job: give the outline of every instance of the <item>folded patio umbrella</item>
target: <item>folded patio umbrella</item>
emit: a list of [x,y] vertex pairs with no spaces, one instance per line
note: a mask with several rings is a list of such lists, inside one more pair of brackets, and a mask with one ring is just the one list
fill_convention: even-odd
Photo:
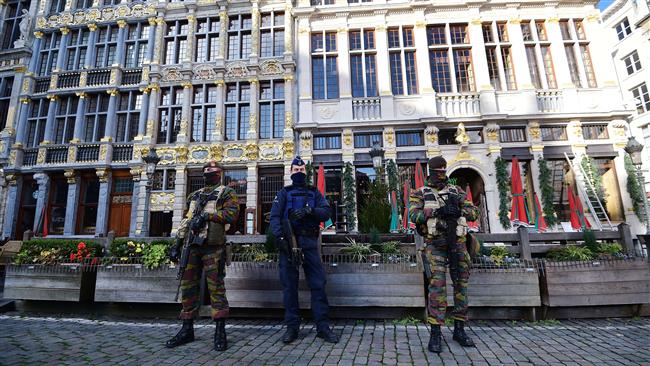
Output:
[[538,197],[536,193],[534,193],[535,207],[534,205],[535,211],[535,228],[536,228],[538,232],[543,232],[547,230],[548,228],[543,215],[543,212],[540,205]]
[[403,229],[408,229],[409,225],[409,207],[410,185],[410,181],[408,178],[404,181],[403,190],[404,211],[403,216]]
[[512,207],[511,208],[510,220],[516,223],[528,224],[529,222],[525,205],[522,184],[518,160],[515,156],[512,160],[511,177]]
[[418,189],[424,186],[425,184],[425,179],[421,164],[419,159],[416,159],[416,163],[414,173],[415,171],[415,188]]
[[396,193],[395,191],[391,191],[391,216],[390,231],[396,231],[398,228],[398,215],[397,202]]
[[[468,227],[474,231],[479,231],[479,223],[476,221],[470,221],[472,222],[468,222]],[[466,188],[466,199],[469,201],[473,203],[473,199],[471,191],[469,184],[468,184]]]
[[[320,163],[318,173],[317,188],[324,198],[326,194],[325,182],[325,178],[324,167],[322,163]],[[320,226],[322,229],[327,228],[333,225],[331,218],[329,219],[328,219],[326,223],[320,222]]]

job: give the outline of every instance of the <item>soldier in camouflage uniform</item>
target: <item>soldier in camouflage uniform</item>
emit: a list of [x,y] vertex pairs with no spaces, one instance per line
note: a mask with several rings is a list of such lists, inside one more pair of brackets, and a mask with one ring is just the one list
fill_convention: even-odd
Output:
[[[225,330],[225,320],[229,314],[229,309],[224,287],[226,251],[226,242],[225,233],[230,225],[238,216],[239,206],[238,197],[233,189],[222,185],[222,166],[214,161],[210,161],[203,168],[204,173],[205,187],[190,194],[187,201],[188,205],[187,217],[182,220],[177,232],[177,244],[170,253],[171,261],[178,262],[182,245],[190,230],[196,235],[204,239],[203,244],[190,246],[188,263],[181,279],[182,303],[182,310],[179,318],[183,320],[183,325],[180,331],[166,343],[167,348],[171,348],[194,341],[193,320],[198,314],[201,305],[200,290],[201,271],[205,271],[211,302],[211,315],[216,324],[214,339],[214,350],[221,351],[227,349],[227,342]],[[194,209],[202,195],[208,199],[199,217],[193,217]]]
[[[466,199],[466,194],[459,187],[448,184],[446,174],[447,163],[443,157],[439,156],[429,160],[429,175],[426,186],[412,193],[409,208],[411,221],[415,223],[417,230],[424,238],[425,244],[423,261],[426,268],[430,270],[428,281],[428,299],[427,304],[428,322],[432,327],[428,349],[432,352],[441,353],[441,325],[445,323],[447,303],[446,280],[447,266],[449,263],[454,289],[454,332],[453,339],[466,347],[475,346],[464,330],[464,325],[468,318],[467,314],[468,302],[467,294],[471,260],[466,246],[467,222],[477,220],[479,213],[478,208]],[[454,246],[449,245],[450,240],[447,225],[450,219],[456,224]],[[455,198],[450,200],[452,193]],[[452,259],[453,254],[457,260]]]

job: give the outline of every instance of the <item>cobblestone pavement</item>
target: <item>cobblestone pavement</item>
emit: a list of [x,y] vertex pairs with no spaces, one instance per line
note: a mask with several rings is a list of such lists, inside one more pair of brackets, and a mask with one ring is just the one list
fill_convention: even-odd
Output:
[[458,365],[650,365],[650,318],[563,321],[527,322],[477,321],[472,324],[470,334],[477,343],[477,348],[462,348],[451,340],[451,328],[445,328],[443,333],[446,344],[443,353],[438,356],[427,352],[428,330],[425,325],[398,325],[390,321],[335,321],[334,330],[341,335],[341,341],[335,345],[324,343],[316,337],[313,325],[307,323],[301,328],[300,340],[289,346],[281,344],[282,328],[278,321],[260,320],[231,320],[227,326],[230,348],[221,354],[210,349],[214,326],[209,320],[198,321],[195,328],[197,341],[173,350],[165,349],[163,342],[175,333],[179,326],[176,322],[164,320],[140,321],[121,318],[108,318],[101,320],[82,318],[61,318],[11,314],[0,316],[0,365],[28,364],[33,365],[91,364],[98,365],[256,365],[380,365],[422,365],[433,364]]

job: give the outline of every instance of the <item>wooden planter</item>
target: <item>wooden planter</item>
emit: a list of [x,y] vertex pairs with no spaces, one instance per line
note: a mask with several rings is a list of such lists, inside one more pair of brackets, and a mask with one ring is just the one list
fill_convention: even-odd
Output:
[[57,265],[8,265],[6,275],[4,293],[5,298],[27,300],[75,301],[92,301],[94,295],[96,271],[91,267],[84,268],[80,265],[74,264],[61,264]]
[[98,302],[152,303],[175,303],[180,301],[175,300],[179,282],[176,278],[176,269],[168,266],[163,266],[157,269],[150,270],[145,268],[140,264],[114,264],[112,265],[100,266],[97,271],[97,279],[94,299]]
[[576,262],[564,263],[544,262],[540,280],[543,305],[553,307],[589,306],[609,305],[650,304],[650,264],[643,258],[629,260],[596,260],[585,262]]

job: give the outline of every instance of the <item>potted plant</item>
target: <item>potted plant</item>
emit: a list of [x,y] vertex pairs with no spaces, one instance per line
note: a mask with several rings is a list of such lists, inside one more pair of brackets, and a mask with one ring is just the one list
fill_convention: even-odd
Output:
[[34,239],[23,243],[21,249],[14,259],[14,263],[8,266],[5,282],[4,296],[8,298],[30,300],[79,301],[92,301],[95,287],[96,266],[102,253],[102,247],[95,242],[63,239]]
[[97,281],[95,293],[95,301],[102,302],[130,302],[153,303],[177,303],[176,296],[179,282],[176,278],[177,268],[168,261],[169,251],[173,242],[169,240],[157,240],[148,243],[125,239],[114,240],[109,248],[111,257],[104,260],[97,270]]
[[548,251],[540,275],[542,302],[547,307],[565,307],[611,305],[638,305],[650,303],[650,267],[645,258],[629,255],[623,252],[620,243],[598,243],[589,232],[585,232],[584,244],[578,245],[569,245]]

